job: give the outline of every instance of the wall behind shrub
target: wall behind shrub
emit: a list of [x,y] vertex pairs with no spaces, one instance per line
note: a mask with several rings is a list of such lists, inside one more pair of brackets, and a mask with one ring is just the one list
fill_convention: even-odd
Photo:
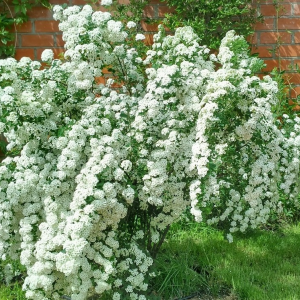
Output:
[[[36,60],[40,60],[41,54],[44,49],[51,49],[54,51],[56,58],[64,51],[63,46],[62,35],[58,28],[58,22],[53,20],[51,11],[44,7],[35,7],[28,13],[30,20],[17,28],[17,46],[15,58],[19,59],[24,56],[27,56]],[[164,14],[173,11],[168,8],[165,2],[161,2],[158,0],[151,0],[144,10],[144,17],[160,19],[163,18]],[[83,5],[88,2],[84,0],[49,0],[51,5],[67,3],[69,5]],[[149,32],[155,32],[157,29],[157,25],[152,25],[142,22],[143,29]],[[120,3],[125,4],[129,2],[129,0],[119,0]],[[97,5],[97,9],[104,10],[103,8]]]
[[[271,71],[275,66],[279,66],[279,60],[281,68],[289,72],[289,81],[298,85],[292,95],[294,98],[296,92],[300,93],[300,74],[291,71],[290,68],[295,68],[300,62],[300,2],[293,0],[279,0],[278,5],[274,5],[274,0],[259,0],[252,3],[264,17],[264,22],[254,25],[255,33],[251,39],[252,47],[252,52],[258,52],[260,57],[264,59],[267,65],[264,71]],[[62,36],[58,29],[58,22],[54,21],[52,17],[52,12],[43,7],[36,7],[29,12],[30,20],[18,28],[16,58],[19,59],[23,56],[28,56],[35,60],[39,60],[43,50],[49,48],[53,50],[56,57],[63,51],[63,45]],[[157,0],[151,0],[145,10],[145,16],[152,18],[163,18],[164,14],[170,11],[165,2]],[[87,2],[84,0],[50,0],[50,4],[61,4],[66,3],[70,5],[82,5]],[[143,29],[153,33],[158,26],[143,23]],[[125,5],[129,0],[118,0]]]
[[279,67],[283,70],[287,70],[286,79],[290,82],[295,84],[295,88],[291,91],[291,97],[294,98],[300,93],[300,75],[295,70],[296,66],[300,64],[300,2],[293,0],[279,0],[277,5],[272,4],[277,1],[269,0],[261,0],[258,4],[254,4],[264,17],[264,22],[255,25],[255,33],[252,40],[252,52],[258,52],[260,57],[264,59],[267,65],[264,71],[270,71],[275,67]]

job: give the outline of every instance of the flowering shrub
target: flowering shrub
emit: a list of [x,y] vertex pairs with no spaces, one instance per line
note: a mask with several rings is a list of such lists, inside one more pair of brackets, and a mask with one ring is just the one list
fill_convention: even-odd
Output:
[[[289,130],[278,127],[271,113],[271,106],[276,103],[276,85],[268,75],[262,80],[252,75],[264,65],[260,59],[248,57],[246,40],[230,31],[223,40],[218,56],[209,55],[209,49],[200,45],[197,37],[190,27],[178,28],[173,36],[165,36],[163,28],[155,36],[153,45],[144,57],[143,35],[134,33],[134,23],[123,24],[113,19],[109,12],[96,11],[87,5],[82,8],[75,6],[64,10],[59,6],[54,6],[54,17],[59,21],[65,43],[65,61],[54,60],[51,50],[43,51],[42,58],[49,66],[41,70],[41,64],[24,57],[18,62],[12,58],[0,61],[1,131],[8,140],[7,150],[20,155],[10,155],[0,164],[0,230],[0,251],[3,262],[19,259],[28,271],[23,285],[28,299],[60,299],[62,295],[69,295],[74,300],[83,300],[92,294],[108,295],[111,299],[146,299],[152,264],[170,226],[189,206],[197,221],[201,221],[204,210],[207,223],[224,222],[230,232],[242,231],[266,222],[271,211],[282,209],[278,194],[281,189],[292,199],[298,192],[299,150],[300,138],[297,134],[300,124],[300,119],[286,120]],[[104,67],[114,72],[105,85],[97,83]]]

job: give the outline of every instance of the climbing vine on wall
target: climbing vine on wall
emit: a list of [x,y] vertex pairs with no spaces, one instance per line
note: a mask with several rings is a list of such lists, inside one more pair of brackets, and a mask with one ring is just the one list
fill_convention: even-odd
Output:
[[39,5],[49,6],[48,0],[2,0],[0,4],[0,58],[10,57],[14,55],[15,51],[17,28],[16,26],[21,24],[28,20],[27,12],[34,6]]
[[166,15],[165,23],[169,28],[173,30],[178,27],[183,26],[191,26],[202,40],[202,44],[206,45],[212,49],[216,49],[219,47],[221,39],[225,36],[226,32],[233,29],[240,35],[247,36],[253,33],[253,26],[257,21],[262,21],[262,17],[258,13],[252,0],[234,0],[230,1],[226,0],[216,0],[212,1],[202,0],[162,0],[169,6],[175,8],[174,13]]

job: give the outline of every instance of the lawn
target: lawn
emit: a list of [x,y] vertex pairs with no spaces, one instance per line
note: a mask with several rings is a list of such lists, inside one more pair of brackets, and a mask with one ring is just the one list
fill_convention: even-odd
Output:
[[161,273],[157,279],[156,290],[166,299],[179,298],[197,293],[201,296],[205,295],[218,296],[231,296],[230,299],[253,300],[295,300],[300,298],[300,224],[294,225],[286,225],[275,231],[253,231],[236,237],[233,243],[228,243],[222,232],[191,223],[184,226],[174,226],[157,261],[157,266]]

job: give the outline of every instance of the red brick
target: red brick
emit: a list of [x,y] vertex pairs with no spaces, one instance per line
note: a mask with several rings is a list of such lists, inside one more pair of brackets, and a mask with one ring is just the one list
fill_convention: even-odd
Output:
[[[110,11],[108,9],[103,6],[99,6],[101,5],[97,6],[97,10],[96,8],[97,11],[105,12]],[[110,13],[113,15],[113,12]]]
[[87,4],[88,1],[82,0],[72,0],[72,5],[83,5]]
[[154,7],[149,5],[145,6],[145,8],[143,14],[144,17],[153,18],[154,16]]
[[144,41],[145,45],[148,45],[149,46],[153,44],[153,34],[145,34],[145,38],[146,37]]
[[[293,101],[295,97],[293,97],[293,93],[292,88],[291,90],[291,97],[288,101],[289,105],[294,105],[295,105],[295,106],[293,108],[294,111],[298,111],[300,110],[300,106],[298,105],[296,105],[294,104],[296,104],[295,101]],[[296,93],[294,94],[295,96],[296,94]]]
[[37,34],[33,35],[22,35],[22,46],[25,47],[32,47],[39,46],[43,47],[44,46],[49,47],[53,47],[54,45],[53,36],[51,35],[44,35]]
[[274,32],[261,32],[260,35],[260,43],[262,44],[266,44],[285,43],[291,43],[291,33],[285,32],[278,32],[280,33]]
[[300,43],[300,32],[295,32],[294,35],[294,42],[296,43]]
[[255,31],[264,30],[271,30],[275,28],[274,25],[274,23],[275,19],[273,18],[265,18],[263,22],[259,22],[254,25],[254,27]]
[[[129,11],[127,12],[127,16],[133,16],[133,13]],[[114,16],[114,13],[113,15],[114,12],[112,12],[112,16]]]
[[279,65],[281,70],[289,70],[289,66],[291,65],[292,61],[290,60],[280,60],[280,64],[278,59],[265,59],[266,67],[261,71],[266,72],[268,72],[272,71],[275,67],[279,68]]
[[264,2],[264,4],[272,3],[273,5],[274,1],[275,0],[263,0],[265,1],[258,0],[253,1],[257,4],[258,3]]
[[100,6],[99,3],[95,3],[87,2],[85,3],[91,5],[91,7],[92,7],[94,11],[98,11]]
[[103,68],[102,71],[103,74],[111,74],[111,72],[107,70],[109,69],[107,68]]
[[286,81],[292,84],[300,84],[300,74],[294,73],[285,73],[283,76],[285,77]]
[[65,43],[62,38],[62,35],[56,35],[55,40],[56,38],[56,45],[59,47],[63,47]]
[[49,3],[52,4],[65,4],[63,3],[71,4],[70,1],[71,0],[49,0]]
[[[291,89],[291,98],[296,98],[299,94],[300,96],[300,87],[298,86]],[[297,108],[296,106],[296,108],[298,111],[300,108],[298,105],[298,109]]]
[[300,19],[298,18],[279,18],[278,21],[278,29],[299,29],[300,27]]
[[[264,16],[277,16],[277,13],[275,5],[271,4],[267,5],[262,4],[260,7],[261,14]],[[291,5],[289,4],[279,4],[278,7],[278,15],[291,15]]]
[[16,51],[15,55],[15,59],[19,60],[23,57],[30,57],[33,61],[34,59],[34,49],[23,49],[17,48]]
[[300,53],[300,45],[283,45],[279,47],[279,55],[282,57],[298,57]]
[[[24,23],[16,26],[17,32],[23,33],[27,33],[32,31],[32,25],[31,21],[28,21]],[[15,31],[15,28],[13,28],[14,30],[12,31]]]
[[[54,58],[56,59],[60,58],[60,54],[64,53],[64,48],[51,48],[51,49],[54,53]],[[38,49],[37,50],[37,59],[40,60],[41,58],[41,56],[42,52],[46,49],[44,48],[40,48]]]
[[300,111],[300,106],[299,105],[295,105],[297,106],[294,106],[293,110],[296,111]]
[[173,8],[171,8],[167,6],[159,6],[158,9],[158,13],[159,17],[163,17],[166,15],[164,14],[169,14],[174,12],[175,10],[175,8],[171,7]]
[[147,32],[158,31],[158,24],[151,24],[145,23],[143,20],[141,23],[143,30]]
[[294,59],[293,62],[294,64],[294,68],[297,64],[300,69],[300,60],[298,59]]
[[59,22],[58,21],[50,20],[45,20],[41,21],[35,21],[35,31],[38,32],[57,32],[59,31],[58,26]]
[[120,87],[124,86],[124,85],[123,81],[122,83],[118,83],[114,82],[111,86],[113,88],[122,88]]
[[271,47],[263,46],[259,46],[257,47],[253,47],[252,52],[253,53],[259,53],[259,57],[262,58],[269,58],[273,56],[271,51],[272,49]]
[[31,19],[38,19],[42,18],[44,19],[48,18],[52,18],[52,11],[50,9],[43,7],[34,7],[29,10],[31,11],[28,11],[28,17]]
[[294,3],[293,6],[293,15],[298,16],[300,15],[300,4]]
[[257,33],[255,33],[251,35],[246,38],[247,41],[251,44],[257,44],[258,42],[258,37]]
[[95,80],[97,84],[105,84],[106,80],[105,82],[105,77],[96,77]]

